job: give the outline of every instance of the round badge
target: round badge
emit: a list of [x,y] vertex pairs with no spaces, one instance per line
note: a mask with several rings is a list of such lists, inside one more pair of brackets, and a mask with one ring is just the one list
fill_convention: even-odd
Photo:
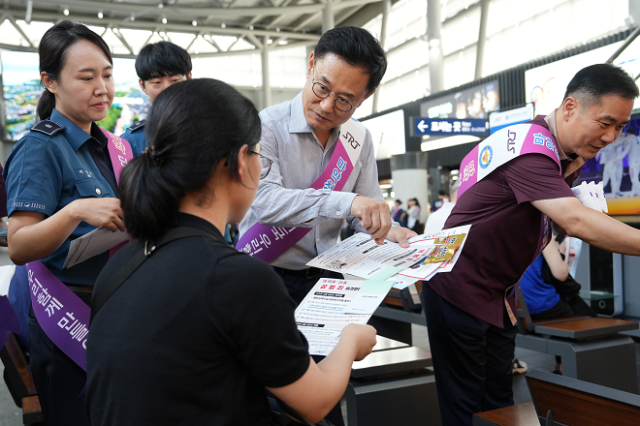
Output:
[[479,157],[479,163],[481,168],[487,168],[491,163],[493,155],[493,151],[491,147],[487,146],[482,149],[482,150]]

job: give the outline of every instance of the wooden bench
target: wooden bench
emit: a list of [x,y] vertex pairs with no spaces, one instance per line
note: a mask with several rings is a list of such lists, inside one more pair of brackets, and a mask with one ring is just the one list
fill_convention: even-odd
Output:
[[524,334],[534,333],[551,336],[580,340],[584,340],[597,339],[616,335],[621,332],[638,329],[640,325],[635,321],[628,321],[609,318],[582,316],[578,315],[560,318],[540,320],[532,320],[521,287],[518,290],[518,306],[519,328],[520,332]]
[[[555,424],[563,424],[569,426],[637,426],[640,422],[640,395],[630,393],[583,381],[539,371],[534,369],[526,377],[538,418],[545,419],[547,426],[555,426]],[[552,417],[555,423],[547,421]]]
[[23,424],[28,425],[36,425],[42,423],[44,420],[32,375],[29,367],[27,358],[21,348],[14,334],[11,333],[0,353],[0,358],[5,366],[4,375],[4,379],[15,403],[19,407],[23,409]]
[[345,394],[347,417],[349,426],[368,426],[397,424],[405,426],[441,426],[441,422],[434,376],[431,369],[432,361],[430,352],[395,341],[378,336],[378,343],[371,354],[363,360],[354,362],[350,381]]
[[640,422],[640,395],[630,393],[579,380],[535,370],[527,374],[526,378],[533,401],[528,403],[475,414],[473,420],[473,426],[629,426],[637,426]]
[[619,335],[620,332],[639,329],[638,322],[610,318],[577,316],[547,320],[532,321],[521,289],[518,289],[518,325],[519,333],[516,337],[516,346],[562,357],[563,375],[633,393],[638,393],[636,368],[635,346],[631,337]]
[[473,426],[540,426],[540,422],[535,410],[533,402],[521,404],[475,414],[473,418]]

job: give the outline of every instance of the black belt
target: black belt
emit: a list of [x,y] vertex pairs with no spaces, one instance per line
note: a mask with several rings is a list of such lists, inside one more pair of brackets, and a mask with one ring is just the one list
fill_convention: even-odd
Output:
[[292,276],[296,276],[300,277],[311,278],[316,277],[323,273],[323,269],[316,268],[314,267],[306,269],[296,270],[292,270],[278,267],[274,267],[275,271],[280,273]]

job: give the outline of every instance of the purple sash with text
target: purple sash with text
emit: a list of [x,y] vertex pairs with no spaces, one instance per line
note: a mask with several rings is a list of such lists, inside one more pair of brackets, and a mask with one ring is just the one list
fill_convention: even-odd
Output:
[[[326,168],[316,181],[308,187],[316,190],[327,189],[337,191],[341,191],[352,172],[362,149],[366,132],[364,126],[355,119],[350,119],[340,127],[340,132],[335,150]],[[241,236],[236,246],[237,249],[266,262],[270,262],[292,247],[314,228],[308,227],[273,227],[256,223]]]
[[[480,143],[468,154],[463,159],[460,168],[460,185],[458,191],[458,199],[475,184],[493,172],[499,167],[520,156],[526,154],[535,153],[544,155],[552,159],[557,165],[560,176],[562,176],[562,168],[556,143],[551,133],[544,127],[532,124],[518,124],[498,131]],[[551,222],[547,215],[541,213],[540,234],[532,263],[551,240]],[[514,326],[517,320],[515,312],[515,296],[519,282],[505,289],[504,303],[512,323]]]
[[[544,155],[550,158],[557,164],[559,174],[562,175],[562,169],[556,143],[551,133],[544,127],[533,124],[518,124],[500,130],[480,143],[468,154],[463,159],[460,168],[460,185],[457,193],[459,199],[467,190],[501,166],[518,157],[525,154],[535,153]],[[535,258],[548,244],[551,234],[550,220],[546,215],[542,214],[539,240]]]

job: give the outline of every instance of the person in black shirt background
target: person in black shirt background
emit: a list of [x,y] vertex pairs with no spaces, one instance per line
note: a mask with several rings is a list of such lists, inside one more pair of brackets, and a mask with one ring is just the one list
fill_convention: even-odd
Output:
[[150,247],[169,230],[177,226],[198,230],[201,235],[176,240],[159,247],[132,273],[94,316],[87,348],[88,365],[87,414],[92,425],[270,425],[273,419],[266,396],[267,389],[310,422],[319,422],[339,400],[346,389],[353,361],[364,358],[375,344],[375,329],[367,325],[348,325],[336,347],[319,365],[309,357],[307,340],[297,329],[294,318],[295,302],[289,297],[283,282],[268,264],[230,248],[221,236],[226,222],[240,222],[255,197],[260,179],[269,173],[270,163],[259,156],[260,119],[252,103],[227,84],[207,78],[176,83],[161,93],[153,104],[147,123],[150,149],[123,170],[120,195],[127,230],[134,239],[109,262],[97,280],[96,293],[148,241]]

